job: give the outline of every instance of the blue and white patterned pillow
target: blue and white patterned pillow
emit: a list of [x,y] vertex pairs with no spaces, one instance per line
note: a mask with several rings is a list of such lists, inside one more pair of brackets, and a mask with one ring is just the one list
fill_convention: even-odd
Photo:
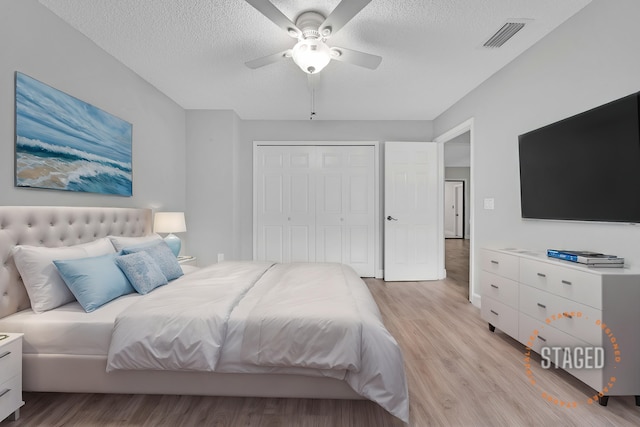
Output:
[[115,261],[118,266],[124,273],[137,292],[141,294],[146,294],[156,288],[168,284],[167,279],[162,272],[160,268],[147,252],[137,252],[135,253],[118,256]]
[[164,240],[156,241],[139,245],[127,247],[121,251],[125,254],[129,254],[143,251],[149,254],[151,257],[160,268],[167,280],[173,280],[183,275],[184,274],[178,262],[176,257]]

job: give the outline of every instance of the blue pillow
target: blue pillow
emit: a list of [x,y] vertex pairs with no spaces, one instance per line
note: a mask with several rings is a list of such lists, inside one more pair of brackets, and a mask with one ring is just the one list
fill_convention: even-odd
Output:
[[101,256],[66,260],[57,260],[53,261],[61,276],[68,287],[86,312],[91,312],[108,302],[123,295],[135,292],[133,288],[126,277],[115,262],[116,253]]
[[159,267],[147,252],[142,251],[117,257],[115,261],[118,266],[124,273],[138,293],[142,294],[146,294],[158,287],[168,283],[167,279],[164,275]]
[[183,275],[184,274],[180,266],[176,257],[164,240],[161,240],[123,248],[122,252],[125,254],[129,254],[143,251],[149,254],[153,260],[160,268],[160,269],[168,281],[173,280]]

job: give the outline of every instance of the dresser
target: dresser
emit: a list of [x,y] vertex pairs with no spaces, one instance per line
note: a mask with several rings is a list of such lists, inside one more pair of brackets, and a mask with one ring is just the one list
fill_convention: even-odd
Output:
[[13,333],[9,334],[0,332],[0,422],[9,416],[11,420],[17,420],[19,417],[19,409],[25,404],[22,400],[22,334]]
[[[483,249],[480,256],[481,317],[488,322],[491,331],[498,329],[540,354],[542,347],[569,349],[583,348],[600,348],[605,360],[593,364],[590,369],[578,369],[570,363],[562,368],[595,390],[594,397],[599,393],[598,400],[601,405],[606,405],[609,396],[626,395],[636,396],[636,404],[640,405],[640,281],[640,271],[626,268],[591,268],[571,262],[553,259],[532,251],[512,249]],[[562,352],[558,360],[567,360]],[[569,350],[572,356],[577,353]]]

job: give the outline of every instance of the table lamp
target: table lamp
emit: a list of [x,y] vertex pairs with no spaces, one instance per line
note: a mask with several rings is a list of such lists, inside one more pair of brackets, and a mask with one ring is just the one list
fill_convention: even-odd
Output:
[[169,233],[164,239],[176,257],[178,256],[181,248],[181,242],[180,238],[171,233],[186,232],[186,226],[185,217],[183,212],[157,212],[154,217],[154,232],[159,233]]

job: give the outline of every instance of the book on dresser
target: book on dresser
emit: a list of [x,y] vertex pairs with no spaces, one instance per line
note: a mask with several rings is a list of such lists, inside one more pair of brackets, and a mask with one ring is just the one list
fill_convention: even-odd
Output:
[[591,267],[623,267],[625,259],[617,256],[587,251],[563,250],[551,249],[547,249],[547,255],[548,257],[584,264]]

